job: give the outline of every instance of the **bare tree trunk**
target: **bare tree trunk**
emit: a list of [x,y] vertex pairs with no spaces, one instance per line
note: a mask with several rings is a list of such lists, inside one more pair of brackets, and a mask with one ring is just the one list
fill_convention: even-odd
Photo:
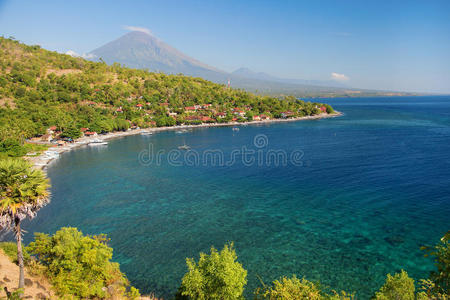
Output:
[[20,219],[16,218],[15,223],[15,228],[14,228],[17,245],[17,257],[19,268],[19,284],[18,288],[24,288],[24,262],[22,248],[22,235],[20,225]]

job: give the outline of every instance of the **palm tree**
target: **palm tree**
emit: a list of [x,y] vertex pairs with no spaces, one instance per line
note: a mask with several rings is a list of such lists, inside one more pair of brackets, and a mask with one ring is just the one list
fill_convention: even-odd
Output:
[[30,163],[21,159],[5,159],[0,161],[0,228],[13,229],[17,244],[17,257],[20,271],[19,282],[19,288],[24,288],[24,265],[22,249],[22,232],[20,227],[21,221],[27,217],[31,219],[35,217],[38,210],[49,202],[49,181],[41,170],[33,169]]

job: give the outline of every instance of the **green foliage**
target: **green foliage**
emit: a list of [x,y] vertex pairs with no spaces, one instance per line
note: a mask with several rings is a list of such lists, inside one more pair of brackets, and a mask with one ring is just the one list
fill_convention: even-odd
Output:
[[323,104],[324,107],[325,105],[326,111],[328,114],[334,113],[334,109],[328,104]]
[[3,140],[0,140],[0,152],[2,152],[11,157],[19,157],[24,156],[27,152],[27,150],[20,141],[14,138],[7,138]]
[[81,132],[79,128],[73,123],[71,123],[65,127],[61,134],[61,137],[65,137],[73,139],[79,138],[81,136]]
[[[0,93],[7,103],[0,107],[0,153],[5,153],[9,156],[22,156],[26,153],[23,147],[23,140],[45,134],[48,127],[55,125],[62,130],[62,136],[76,138],[80,133],[78,129],[86,127],[99,133],[117,130],[127,130],[131,122],[140,127],[156,126],[172,126],[183,121],[183,117],[175,119],[167,116],[169,112],[183,113],[186,106],[202,104],[211,104],[211,110],[199,110],[195,115],[215,117],[213,111],[224,112],[228,115],[219,122],[231,121],[233,108],[245,109],[247,117],[261,113],[277,117],[283,111],[293,111],[296,117],[316,114],[315,104],[298,100],[294,97],[279,98],[255,95],[241,90],[230,89],[203,79],[180,75],[169,75],[127,68],[116,64],[110,66],[45,50],[38,47],[25,45],[13,40],[0,37],[0,65],[10,70],[0,74]],[[190,124],[200,124],[202,121],[191,121]],[[239,122],[247,121],[240,117]],[[167,103],[163,108],[162,103]]]
[[[13,242],[0,242],[0,248],[10,259],[12,261],[15,263],[17,263],[17,244]],[[25,263],[29,262],[30,260],[30,255],[24,248],[23,254]]]
[[[0,298],[1,300],[5,299],[10,300],[21,300],[23,295],[24,291],[23,289],[18,289],[16,290],[11,292],[11,295],[8,297],[2,297]],[[0,288],[3,290],[3,287]]]
[[437,293],[450,294],[450,230],[441,238],[440,242],[433,247],[424,246],[420,249],[427,251],[427,254],[424,256],[430,256],[434,258],[435,264],[437,270],[431,272],[430,277],[431,280],[434,284],[433,291]]
[[[31,242],[27,249],[31,254],[36,256],[39,262],[47,268],[47,275],[51,281],[59,295],[71,295],[76,298],[94,298],[92,297],[104,298],[108,296],[106,290],[107,287],[120,287],[115,289],[124,292],[129,283],[123,273],[120,272],[119,265],[111,261],[113,250],[106,244],[107,240],[105,235],[91,236],[85,236],[75,228],[71,228],[65,227],[56,232],[53,236],[41,233],[35,233],[35,241]],[[137,290],[133,288],[132,293],[133,297],[137,294]]]
[[257,289],[255,293],[255,299],[282,300],[317,300],[322,298],[320,290],[317,285],[305,279],[298,279],[294,274],[292,278],[283,277],[281,280],[276,280],[273,282],[273,286],[262,289]]
[[237,256],[232,243],[225,245],[220,252],[211,246],[211,254],[200,253],[200,258],[197,264],[193,258],[187,258],[188,272],[183,276],[181,288],[182,295],[187,296],[191,299],[196,299],[200,300],[207,299],[220,299],[224,300],[241,299],[247,280],[247,272],[237,260]]
[[401,273],[398,273],[393,276],[388,273],[385,283],[375,295],[374,299],[381,300],[415,300],[415,291],[414,280],[408,276],[406,271],[402,270]]
[[12,227],[14,224],[14,219],[16,215],[20,214],[23,220],[24,216],[34,217],[36,211],[48,202],[48,192],[49,182],[41,170],[37,170],[32,168],[30,163],[22,159],[7,158],[9,159],[0,160],[0,227]]

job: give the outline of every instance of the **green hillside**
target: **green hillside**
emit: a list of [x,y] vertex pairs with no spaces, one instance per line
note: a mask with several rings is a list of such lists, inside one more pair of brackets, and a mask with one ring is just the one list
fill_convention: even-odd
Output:
[[82,135],[82,128],[91,132],[103,133],[118,130],[126,130],[130,127],[170,126],[180,124],[196,124],[211,122],[245,121],[286,117],[295,117],[334,112],[330,106],[317,103],[304,102],[291,97],[280,98],[259,96],[240,90],[233,89],[201,79],[179,75],[168,75],[123,67],[117,64],[110,66],[104,63],[93,62],[46,50],[38,46],[28,46],[12,39],[0,38],[0,152],[6,153],[10,156],[22,156],[28,151],[23,146],[26,139],[46,134],[49,127],[55,127],[59,138],[76,138]]

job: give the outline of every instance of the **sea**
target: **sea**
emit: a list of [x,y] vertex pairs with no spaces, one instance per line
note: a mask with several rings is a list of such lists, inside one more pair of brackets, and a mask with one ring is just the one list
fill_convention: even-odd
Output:
[[[450,228],[450,96],[421,96],[414,97],[340,98],[313,100],[330,104],[344,115],[333,118],[242,126],[201,128],[184,131],[166,131],[148,135],[137,135],[110,140],[108,146],[86,146],[63,154],[48,167],[48,175],[51,180],[51,203],[40,211],[35,219],[25,222],[25,242],[31,242],[34,232],[53,233],[63,226],[76,227],[85,234],[107,234],[114,251],[113,260],[118,262],[131,283],[144,292],[169,299],[175,294],[187,269],[186,258],[198,259],[200,252],[209,253],[211,246],[221,250],[226,243],[233,243],[239,261],[248,272],[245,296],[251,300],[255,289],[283,276],[295,275],[319,283],[326,290],[354,292],[359,299],[368,299],[383,283],[387,274],[405,270],[416,280],[427,277],[434,267],[432,259],[424,256],[421,246],[435,244]],[[190,149],[178,149],[186,144]]]

